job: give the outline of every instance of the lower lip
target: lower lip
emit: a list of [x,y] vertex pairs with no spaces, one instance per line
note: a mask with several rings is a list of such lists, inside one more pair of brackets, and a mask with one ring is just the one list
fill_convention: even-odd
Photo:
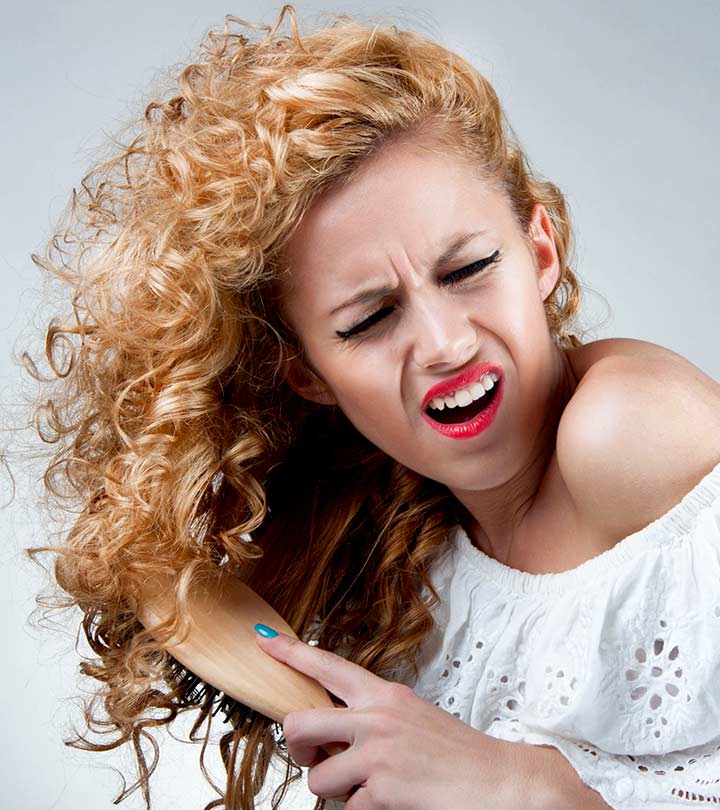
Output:
[[493,422],[502,400],[504,388],[504,376],[496,384],[497,388],[493,400],[488,407],[476,415],[473,419],[463,423],[449,424],[440,423],[432,419],[423,410],[423,417],[434,430],[447,437],[457,439],[465,439],[474,437],[488,428]]

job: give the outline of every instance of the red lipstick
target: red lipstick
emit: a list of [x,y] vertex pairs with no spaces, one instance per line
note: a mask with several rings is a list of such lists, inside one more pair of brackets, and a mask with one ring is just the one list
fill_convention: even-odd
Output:
[[[488,428],[492,423],[502,401],[504,389],[504,378],[500,367],[489,363],[480,363],[468,369],[460,375],[442,382],[429,389],[424,398],[422,408],[423,417],[434,430],[448,437],[461,439],[473,437]],[[430,417],[426,412],[426,408],[432,398],[446,395],[465,387],[478,380],[484,373],[495,372],[499,379],[495,384],[496,390],[492,400],[487,407],[470,420],[466,422],[454,423],[440,423]]]
[[484,374],[491,372],[495,372],[502,381],[502,371],[499,366],[488,363],[480,363],[471,367],[455,377],[443,381],[435,385],[428,390],[423,400],[422,409],[424,411],[432,398],[448,395],[477,381]]

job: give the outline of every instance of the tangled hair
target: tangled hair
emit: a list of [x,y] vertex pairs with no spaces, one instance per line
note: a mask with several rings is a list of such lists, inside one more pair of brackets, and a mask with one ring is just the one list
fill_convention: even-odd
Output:
[[[334,184],[348,182],[364,160],[396,136],[430,126],[439,142],[475,163],[505,191],[525,231],[534,203],[543,203],[549,214],[563,273],[545,304],[550,333],[561,347],[581,345],[569,329],[580,304],[579,286],[571,267],[571,230],[565,200],[556,186],[534,175],[488,82],[467,62],[424,36],[392,26],[369,26],[344,16],[301,39],[292,6],[284,6],[273,29],[227,17],[223,33],[209,32],[195,61],[183,68],[168,99],[149,102],[132,141],[84,176],[44,254],[32,260],[71,288],[71,310],[47,328],[45,356],[53,372],[33,412],[40,438],[56,446],[44,477],[47,493],[73,517],[61,543],[30,549],[30,555],[51,551],[64,605],[82,609],[82,628],[95,657],[81,661],[80,670],[96,680],[96,692],[83,707],[88,729],[67,744],[102,751],[130,742],[136,753],[138,777],[115,801],[140,788],[150,808],[149,779],[157,765],[158,747],[150,729],[171,723],[182,711],[197,711],[190,739],[204,741],[199,763],[209,780],[204,757],[213,718],[221,708],[229,725],[219,744],[228,779],[209,808],[253,810],[274,753],[286,762],[285,781],[272,800],[276,808],[301,771],[289,758],[280,725],[223,695],[182,667],[138,622],[134,599],[145,580],[169,572],[178,585],[174,621],[183,622],[187,589],[204,573],[224,569],[238,575],[279,612],[298,633],[388,679],[411,670],[438,601],[427,574],[457,516],[448,488],[406,468],[364,439],[338,409],[302,400],[282,379],[283,362],[302,347],[279,313],[273,283],[282,267],[282,247],[315,198]],[[292,23],[292,36],[277,33],[286,14]],[[89,732],[113,738],[92,743]],[[154,749],[150,764],[142,749]]]

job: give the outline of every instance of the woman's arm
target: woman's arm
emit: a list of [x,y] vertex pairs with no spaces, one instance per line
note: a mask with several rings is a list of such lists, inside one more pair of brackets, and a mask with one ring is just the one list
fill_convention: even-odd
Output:
[[552,746],[508,742],[507,745],[518,749],[516,755],[520,764],[518,771],[520,777],[517,784],[518,792],[515,807],[522,808],[521,793],[525,792],[525,807],[531,807],[537,810],[612,810],[599,794],[582,782],[577,773],[562,753]]

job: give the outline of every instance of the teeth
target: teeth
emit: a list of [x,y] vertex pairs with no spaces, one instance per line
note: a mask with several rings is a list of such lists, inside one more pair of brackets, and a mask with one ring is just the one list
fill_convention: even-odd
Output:
[[478,399],[491,389],[500,377],[494,372],[490,372],[483,375],[480,380],[472,383],[467,387],[454,392],[450,395],[433,398],[430,402],[430,407],[437,410],[443,410],[445,407],[452,408],[459,406],[463,407]]

